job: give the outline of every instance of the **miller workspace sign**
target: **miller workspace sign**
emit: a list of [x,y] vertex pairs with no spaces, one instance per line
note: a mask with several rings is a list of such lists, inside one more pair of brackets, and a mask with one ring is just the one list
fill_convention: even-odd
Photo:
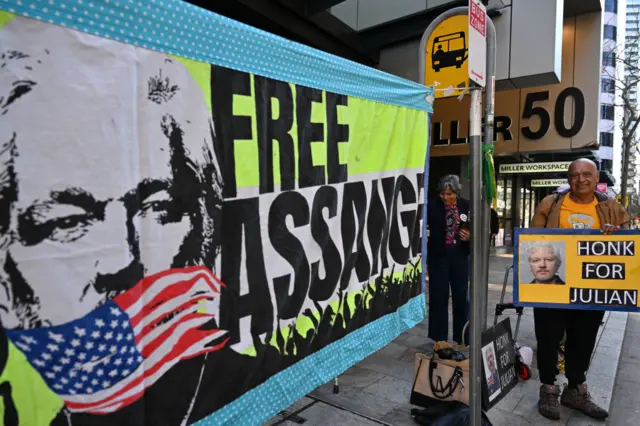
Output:
[[500,165],[499,170],[500,174],[530,173],[561,173],[568,172],[570,162],[549,162],[545,163],[528,163],[506,164]]
[[640,311],[638,296],[640,289],[640,231],[620,231],[612,235],[603,235],[601,231],[588,229],[586,222],[584,229],[516,229],[514,261],[514,303],[523,306],[605,310]]

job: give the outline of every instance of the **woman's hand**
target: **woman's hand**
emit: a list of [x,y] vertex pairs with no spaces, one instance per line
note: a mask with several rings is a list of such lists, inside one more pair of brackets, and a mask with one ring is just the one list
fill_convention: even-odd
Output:
[[461,241],[469,241],[470,237],[470,231],[467,229],[461,229],[459,232],[459,236]]
[[620,230],[621,228],[620,226],[616,226],[609,224],[605,224],[602,230],[605,235],[610,235],[615,232]]

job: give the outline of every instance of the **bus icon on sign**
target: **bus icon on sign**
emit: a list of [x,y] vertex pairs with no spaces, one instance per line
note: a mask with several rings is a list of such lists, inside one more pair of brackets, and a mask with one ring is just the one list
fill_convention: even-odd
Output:
[[468,57],[468,52],[465,33],[462,31],[435,37],[432,47],[432,67],[435,72],[439,72],[440,69],[455,66],[457,69],[461,67]]

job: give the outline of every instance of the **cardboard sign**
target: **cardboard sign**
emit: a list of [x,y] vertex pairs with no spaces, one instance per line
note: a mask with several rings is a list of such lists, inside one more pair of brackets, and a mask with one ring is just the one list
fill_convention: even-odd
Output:
[[[514,266],[514,302],[522,306],[553,307],[559,308],[580,309],[613,310],[634,312],[640,310],[638,296],[640,289],[640,231],[620,231],[607,237],[600,230],[582,229],[516,229],[515,236]],[[586,229],[590,223],[581,223]]]
[[519,380],[516,369],[516,355],[510,322],[509,318],[506,319],[492,327],[482,332],[481,340],[482,342],[482,356],[483,368],[482,393],[483,407],[486,411],[495,405],[515,387]]

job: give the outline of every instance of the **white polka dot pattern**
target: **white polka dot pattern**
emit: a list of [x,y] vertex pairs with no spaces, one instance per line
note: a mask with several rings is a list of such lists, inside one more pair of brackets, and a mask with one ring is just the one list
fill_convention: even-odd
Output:
[[0,0],[0,9],[138,46],[191,59],[331,92],[425,111],[432,112],[431,97],[433,89],[271,34],[178,0]]

